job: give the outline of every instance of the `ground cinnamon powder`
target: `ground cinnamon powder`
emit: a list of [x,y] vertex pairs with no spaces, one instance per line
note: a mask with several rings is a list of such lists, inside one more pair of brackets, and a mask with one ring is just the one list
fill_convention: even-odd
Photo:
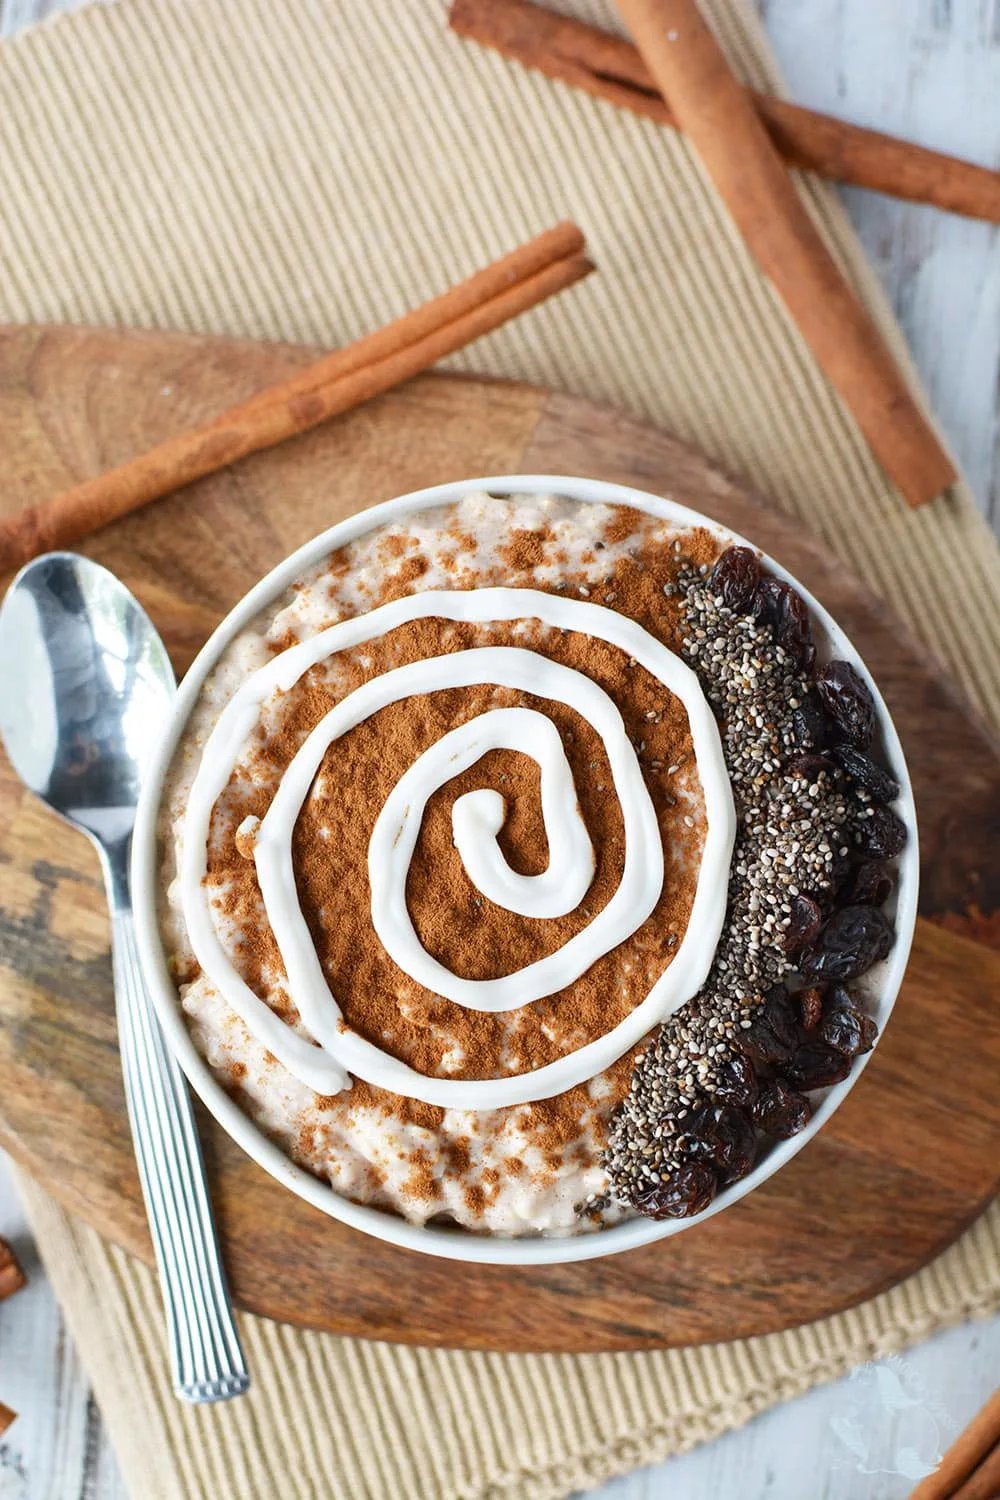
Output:
[[[502,792],[508,814],[498,842],[514,870],[538,874],[548,862],[536,763],[514,751],[493,751],[430,797],[407,881],[407,907],[426,950],[461,977],[488,979],[519,970],[568,941],[604,908],[620,882],[624,858],[623,824],[606,756],[592,727],[564,705],[488,685],[418,695],[374,715],[331,745],[294,830],[293,855],[302,909],[345,1024],[424,1074],[461,1078],[496,1077],[536,1069],[608,1031],[633,1010],[669,963],[685,930],[694,894],[703,824],[700,808],[678,794],[678,783],[694,763],[685,710],[657,680],[615,648],[592,638],[533,624],[470,625],[433,619],[412,622],[310,671],[283,700],[281,715],[263,716],[251,749],[213,813],[208,875],[220,913],[240,931],[235,961],[248,984],[289,1022],[297,1021],[276,946],[264,915],[252,861],[252,829],[236,840],[235,831],[248,816],[263,818],[280,776],[310,730],[336,702],[363,682],[404,663],[485,644],[526,646],[597,681],[617,703],[640,760],[663,836],[666,878],[655,910],[630,939],[597,962],[567,990],[499,1016],[471,1011],[427,991],[402,972],[386,954],[371,925],[367,854],[372,828],[388,793],[415,759],[456,725],[498,706],[527,706],[545,712],[560,731],[597,861],[593,882],[578,910],[563,918],[539,921],[490,904],[471,884],[452,841],[451,810],[458,796],[484,786]],[[678,611],[669,590],[681,562],[711,563],[720,547],[707,531],[686,532],[681,547],[656,537],[648,515],[621,509],[607,525],[606,542],[637,538],[628,556],[617,558],[597,584],[566,573],[557,591],[618,610],[670,645],[677,645]],[[522,1109],[518,1119],[553,1167],[578,1145],[582,1117],[593,1116],[598,1129],[627,1089],[634,1053],[611,1068],[598,1106],[588,1084]],[[559,540],[547,529],[511,532],[493,576],[476,571],[475,584],[539,587],[535,570],[560,558]],[[391,536],[381,546],[387,574],[368,608],[412,591],[428,567],[411,537]],[[323,1104],[345,1110],[374,1108],[434,1131],[444,1112],[356,1081],[351,1092]],[[405,1191],[433,1202],[440,1162],[412,1160]],[[481,1171],[467,1204],[477,1214],[498,1186]],[[445,1170],[462,1176],[470,1158],[451,1142]],[[343,557],[334,553],[328,564],[331,585],[344,576]],[[454,535],[456,569],[471,539]]]

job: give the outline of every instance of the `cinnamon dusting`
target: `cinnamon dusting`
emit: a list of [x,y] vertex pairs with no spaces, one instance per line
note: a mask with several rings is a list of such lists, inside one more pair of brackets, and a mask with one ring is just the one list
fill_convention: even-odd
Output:
[[[501,791],[508,811],[499,842],[512,867],[524,875],[542,872],[548,860],[536,763],[514,751],[493,751],[433,795],[427,805],[407,883],[407,906],[423,947],[461,977],[488,979],[516,971],[558,948],[588,924],[611,899],[624,869],[623,824],[606,756],[594,729],[564,705],[487,685],[417,695],[377,713],[331,745],[296,825],[292,845],[299,897],[318,955],[347,1026],[425,1074],[458,1078],[501,1077],[541,1067],[613,1028],[636,1006],[670,962],[688,923],[704,826],[700,808],[677,796],[677,769],[694,758],[685,711],[659,681],[607,643],[533,623],[475,625],[431,619],[410,622],[307,673],[274,714],[262,714],[260,731],[213,813],[207,877],[224,918],[239,932],[234,960],[246,983],[286,1020],[298,1020],[256,884],[249,831],[237,843],[233,832],[249,817],[263,818],[282,773],[312,728],[335,703],[364,682],[404,663],[485,644],[526,646],[597,681],[615,699],[635,745],[663,836],[666,876],[658,905],[644,924],[565,991],[503,1015],[470,1011],[424,989],[398,968],[384,950],[371,924],[366,852],[374,823],[390,790],[413,761],[449,730],[491,708],[514,705],[541,708],[560,732],[596,857],[595,877],[577,912],[542,922],[490,904],[471,884],[452,841],[451,810],[457,797],[483,786]],[[680,631],[677,604],[665,592],[682,562],[712,563],[720,544],[705,530],[685,533],[683,555],[654,534],[646,513],[620,510],[606,523],[607,544],[634,537],[637,544],[596,582],[566,573],[557,591],[616,609],[674,648]],[[626,1090],[637,1048],[603,1075],[604,1095],[596,1099],[589,1084],[510,1112],[552,1171],[580,1148],[581,1122],[588,1120],[599,1150],[609,1114]],[[475,539],[451,532],[453,586],[540,586],[534,572],[566,555],[550,528],[511,532],[495,569],[465,567],[459,556],[475,549]],[[445,1112],[358,1081],[345,1094],[317,1101],[317,1107],[344,1118],[370,1109],[434,1133],[441,1129]],[[430,564],[410,538],[390,534],[379,546],[387,571],[368,608],[413,591]],[[463,1180],[470,1168],[469,1146],[451,1140],[442,1158],[414,1151],[402,1191],[412,1198],[440,1201],[440,1172]],[[496,1170],[486,1165],[466,1190],[467,1208],[477,1218],[499,1190]],[[332,603],[343,557],[329,559]],[[526,1165],[512,1156],[503,1169],[519,1175]],[[317,1143],[303,1136],[299,1152],[306,1158]]]

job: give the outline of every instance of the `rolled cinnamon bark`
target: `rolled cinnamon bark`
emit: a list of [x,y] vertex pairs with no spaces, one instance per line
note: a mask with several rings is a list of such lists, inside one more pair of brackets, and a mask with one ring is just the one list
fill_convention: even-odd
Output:
[[918,1484],[909,1500],[972,1500],[973,1492],[965,1488],[990,1478],[990,1464],[995,1465],[995,1488],[982,1491],[987,1500],[1000,1489],[1000,1389],[991,1397],[945,1453],[937,1469]]
[[655,81],[693,145],[758,264],[777,291],[824,372],[851,411],[877,459],[907,501],[916,507],[937,495],[957,478],[955,468],[892,359],[871,319],[844,280],[793,185],[750,99],[735,79],[721,49],[692,0],[619,0],[620,10]]
[[[1000,172],[752,90],[746,91],[785,163],[830,179],[1000,224]],[[456,33],[629,111],[677,129],[679,124],[634,45],[574,18],[558,14],[528,0],[453,0],[448,22]]]
[[297,435],[388,390],[586,276],[594,267],[583,253],[583,234],[569,222],[556,226],[430,302],[231,409],[205,425],[177,435],[127,463],[0,521],[0,570],[20,565],[42,552],[63,547],[143,505],[253,453]]
[[26,1283],[26,1277],[11,1247],[7,1241],[0,1237],[0,1300],[3,1300],[23,1287]]

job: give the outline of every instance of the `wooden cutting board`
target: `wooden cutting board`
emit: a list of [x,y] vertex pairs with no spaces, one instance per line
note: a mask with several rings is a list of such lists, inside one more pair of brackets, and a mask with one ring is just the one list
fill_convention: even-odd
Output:
[[[350,1334],[463,1347],[573,1351],[648,1348],[764,1333],[835,1312],[885,1289],[941,1251],[986,1206],[1000,1172],[1000,955],[967,936],[970,904],[989,914],[1000,909],[1000,757],[922,650],[800,526],[722,475],[694,451],[619,413],[522,385],[428,375],[329,426],[180,493],[96,536],[81,548],[116,571],[147,606],[181,673],[216,622],[260,575],[307,538],[360,507],[413,488],[466,475],[519,471],[587,474],[670,494],[753,538],[803,579],[842,622],[872,667],[898,723],[916,786],[923,860],[922,918],[907,979],[885,1038],[856,1089],[818,1139],[748,1200],[670,1241],[588,1264],[534,1268],[467,1267],[392,1248],[334,1222],[277,1185],[202,1113],[200,1118],[215,1205],[235,1297],[253,1312]],[[104,896],[91,850],[21,789],[5,762],[0,768],[0,1143],[71,1208],[130,1251],[152,1259],[125,1120],[115,1034]],[[304,364],[309,350],[127,331],[0,330],[0,506],[12,510],[118,461]]]

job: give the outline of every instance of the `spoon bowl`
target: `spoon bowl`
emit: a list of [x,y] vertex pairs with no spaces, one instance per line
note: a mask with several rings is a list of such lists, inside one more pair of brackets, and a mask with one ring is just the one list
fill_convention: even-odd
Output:
[[51,553],[30,564],[18,576],[0,610],[0,667],[6,690],[0,697],[0,731],[10,760],[23,781],[56,812],[100,842],[113,846],[130,835],[145,765],[167,718],[174,694],[174,676],[165,646],[142,607],[111,573],[89,559],[70,553]]

